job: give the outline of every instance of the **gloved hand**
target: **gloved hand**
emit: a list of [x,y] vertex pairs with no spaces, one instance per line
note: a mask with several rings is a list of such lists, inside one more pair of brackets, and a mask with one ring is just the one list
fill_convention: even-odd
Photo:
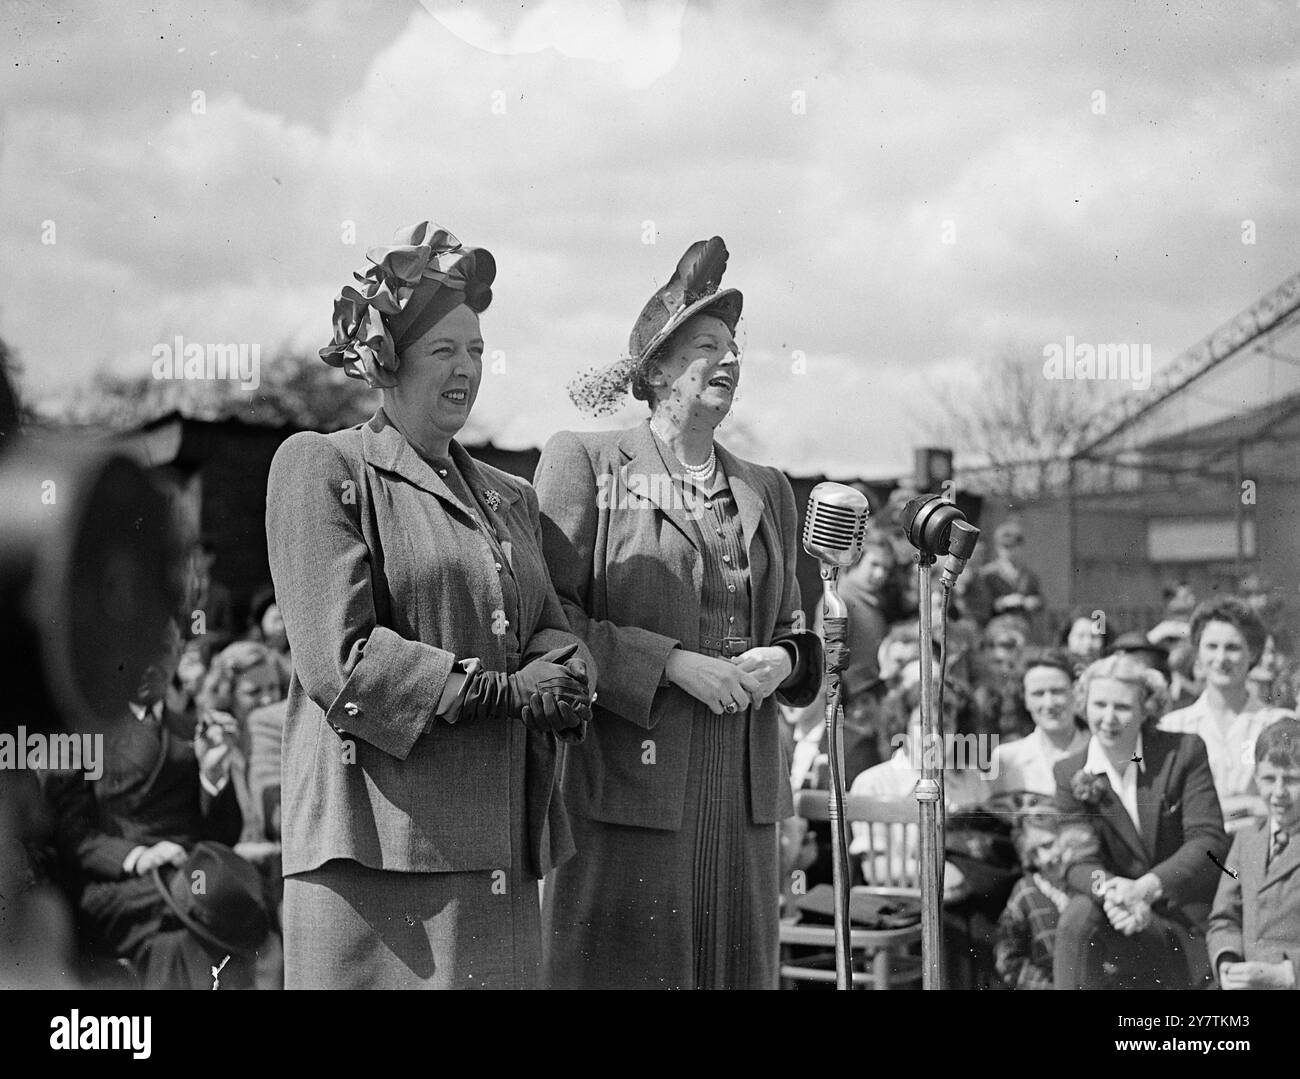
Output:
[[[512,676],[503,672],[479,670],[469,677],[460,711],[461,717],[471,720],[523,718],[523,711],[534,694],[549,692],[558,697],[588,701],[589,695],[585,680],[585,669],[580,660],[573,660],[578,645],[573,645],[554,650],[530,662]],[[565,665],[566,661],[575,664],[582,677],[582,681]]]
[[526,727],[539,733],[553,733],[559,741],[574,744],[584,740],[591,715],[590,705],[583,699],[559,698],[553,693],[548,691],[543,693],[534,693],[522,713],[522,721]]
[[558,699],[569,701],[580,700],[585,706],[590,699],[585,662],[575,657],[579,646],[575,643],[548,652],[527,664],[509,678],[510,694],[510,716],[522,718],[524,710],[536,695],[550,693]]

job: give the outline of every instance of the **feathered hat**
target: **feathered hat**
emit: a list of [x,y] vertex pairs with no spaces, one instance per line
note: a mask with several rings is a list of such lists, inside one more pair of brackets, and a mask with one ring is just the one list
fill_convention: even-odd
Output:
[[728,251],[722,238],[715,236],[691,245],[680,259],[669,282],[655,292],[643,308],[630,334],[628,355],[613,364],[581,374],[569,384],[570,397],[580,409],[596,415],[605,415],[617,411],[637,374],[645,371],[663,344],[690,318],[704,312],[721,319],[734,334],[743,306],[743,295],[736,289],[719,290],[719,285],[728,261]]

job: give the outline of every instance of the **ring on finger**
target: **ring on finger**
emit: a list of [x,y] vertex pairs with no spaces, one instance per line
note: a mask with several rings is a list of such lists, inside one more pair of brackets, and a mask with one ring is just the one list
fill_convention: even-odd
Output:
[[735,714],[738,710],[738,704],[733,700],[725,703],[724,707],[724,711],[729,714]]

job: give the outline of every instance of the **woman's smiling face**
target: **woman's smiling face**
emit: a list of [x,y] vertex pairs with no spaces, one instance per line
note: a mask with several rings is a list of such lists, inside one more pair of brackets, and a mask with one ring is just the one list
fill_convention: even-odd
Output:
[[740,361],[735,340],[730,330],[722,320],[707,314],[700,314],[689,319],[673,334],[665,354],[656,364],[657,372],[650,377],[657,384],[659,401],[676,420],[683,421],[693,412],[715,417],[715,426],[731,409],[740,379]]
[[1141,688],[1129,682],[1105,677],[1096,677],[1088,684],[1087,721],[1092,734],[1106,751],[1127,756],[1133,752],[1143,719],[1141,704]]
[[1023,680],[1025,705],[1036,727],[1049,736],[1075,728],[1070,705],[1072,680],[1066,673],[1054,667],[1038,666],[1027,668]]
[[388,391],[403,414],[419,417],[441,435],[452,438],[462,429],[474,405],[481,380],[484,345],[481,336],[478,315],[462,303],[453,309],[420,338],[402,352],[398,372],[398,385]]
[[1245,638],[1235,625],[1228,622],[1211,620],[1203,627],[1198,645],[1197,658],[1200,672],[1207,685],[1212,685],[1221,688],[1231,688],[1244,685],[1250,666],[1249,650]]

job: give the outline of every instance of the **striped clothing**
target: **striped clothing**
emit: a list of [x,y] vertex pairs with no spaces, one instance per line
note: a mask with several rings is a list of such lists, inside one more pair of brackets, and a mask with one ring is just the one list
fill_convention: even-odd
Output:
[[[749,988],[764,983],[772,972],[750,954],[755,942],[748,940],[757,912],[746,909],[763,890],[765,882],[751,877],[756,869],[768,870],[770,859],[748,856],[750,833],[771,834],[771,827],[757,828],[751,822],[748,804],[745,763],[749,720],[736,715],[716,715],[697,701],[693,721],[691,783],[700,785],[700,810],[695,823],[695,980],[697,988]],[[700,631],[702,639],[749,636],[750,587],[748,563],[735,502],[730,490],[725,488],[706,498],[698,507],[704,549]],[[722,655],[718,648],[702,648],[707,654]]]

